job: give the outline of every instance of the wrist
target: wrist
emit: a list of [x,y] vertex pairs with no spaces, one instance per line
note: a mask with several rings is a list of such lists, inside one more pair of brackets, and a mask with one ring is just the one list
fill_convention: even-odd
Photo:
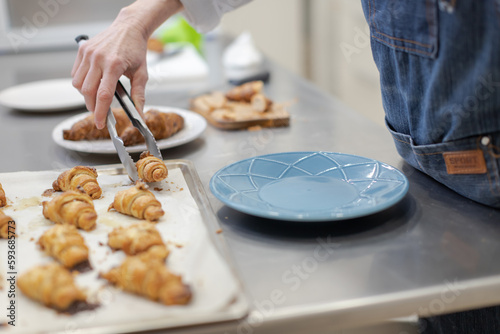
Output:
[[128,6],[121,9],[117,17],[117,21],[125,23],[138,29],[145,39],[149,38],[156,28],[159,26],[170,17],[183,9],[183,6],[180,0],[136,0],[135,2]]

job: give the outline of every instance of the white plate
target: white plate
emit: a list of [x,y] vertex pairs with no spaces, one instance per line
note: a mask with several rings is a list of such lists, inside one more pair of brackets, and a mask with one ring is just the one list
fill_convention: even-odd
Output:
[[[158,147],[164,149],[181,145],[189,142],[199,137],[203,132],[207,125],[206,120],[198,114],[184,109],[161,106],[145,106],[144,110],[156,109],[162,112],[175,112],[184,118],[184,128],[172,136],[168,138],[157,141]],[[111,140],[79,141],[72,141],[63,139],[63,130],[70,129],[73,124],[89,115],[89,112],[71,117],[60,123],[53,129],[52,136],[53,140],[59,145],[67,149],[81,152],[105,154],[115,154],[116,150]],[[127,151],[131,153],[140,153],[147,150],[145,143],[137,145],[126,147]]]
[[80,92],[72,86],[72,79],[68,78],[58,79],[32,82],[8,88],[0,92],[0,104],[6,107],[14,109],[36,112],[56,112],[84,107],[85,103],[84,99]]

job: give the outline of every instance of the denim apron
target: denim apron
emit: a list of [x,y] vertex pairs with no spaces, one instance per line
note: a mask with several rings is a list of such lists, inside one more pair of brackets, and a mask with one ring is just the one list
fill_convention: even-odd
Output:
[[392,135],[399,154],[411,165],[464,196],[481,203],[500,208],[500,0],[363,0],[363,10],[370,27],[373,57],[380,73],[381,86],[387,126]]

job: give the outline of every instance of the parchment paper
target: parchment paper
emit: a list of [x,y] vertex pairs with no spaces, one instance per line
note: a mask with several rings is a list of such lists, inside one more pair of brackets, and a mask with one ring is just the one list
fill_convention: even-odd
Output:
[[[98,215],[96,230],[88,232],[79,230],[90,250],[89,255],[93,271],[76,275],[77,285],[86,291],[91,301],[99,303],[100,307],[92,311],[84,311],[71,316],[59,313],[27,298],[16,287],[16,326],[0,326],[0,332],[26,332],[41,331],[86,332],[91,328],[95,328],[129,324],[134,328],[155,328],[160,323],[165,327],[194,323],[210,319],[210,315],[225,310],[241,291],[241,286],[225,260],[219,253],[210,238],[199,209],[191,195],[181,169],[169,169],[168,178],[161,182],[149,184],[150,189],[161,203],[165,214],[156,225],[171,252],[166,262],[169,269],[176,273],[181,274],[185,282],[191,286],[193,298],[188,306],[166,306],[120,290],[109,285],[105,280],[98,278],[98,274],[120,264],[126,255],[121,251],[113,252],[107,245],[107,235],[115,226],[127,226],[141,221],[113,211],[107,212],[116,192],[133,185],[126,175],[110,175],[109,170],[98,170],[98,181],[103,191],[102,198],[93,201]],[[16,247],[16,266],[17,276],[35,265],[55,261],[41,251],[36,242],[43,232],[54,224],[42,216],[42,201],[50,200],[56,193],[50,197],[45,197],[41,194],[50,187],[61,171],[45,171],[41,172],[21,172],[0,174],[0,180],[8,200],[8,206],[3,211],[15,220],[17,229]],[[7,296],[7,241],[0,238],[0,270],[1,276],[0,289],[0,323],[10,321],[6,318]]]

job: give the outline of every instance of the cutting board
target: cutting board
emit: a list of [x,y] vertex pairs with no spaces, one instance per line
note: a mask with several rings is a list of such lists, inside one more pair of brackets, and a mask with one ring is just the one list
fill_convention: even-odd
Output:
[[289,104],[283,103],[272,103],[266,111],[262,112],[256,111],[250,103],[242,102],[228,101],[216,108],[210,108],[202,107],[197,99],[205,99],[208,95],[203,95],[191,100],[190,107],[191,110],[201,115],[212,125],[220,129],[229,130],[247,129],[257,127],[269,128],[274,127],[285,127],[290,125],[290,115],[286,108]]

